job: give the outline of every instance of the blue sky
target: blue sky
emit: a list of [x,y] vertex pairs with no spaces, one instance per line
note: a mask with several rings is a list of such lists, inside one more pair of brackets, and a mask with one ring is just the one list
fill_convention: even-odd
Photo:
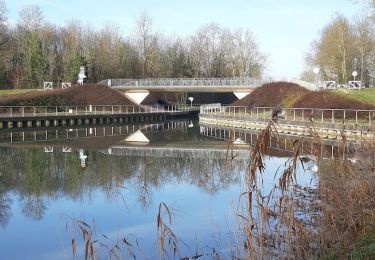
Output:
[[113,23],[119,26],[123,35],[129,35],[134,27],[134,21],[142,12],[146,11],[152,16],[154,25],[157,30],[167,34],[174,33],[180,35],[188,35],[193,33],[203,24],[214,22],[230,28],[247,28],[253,31],[262,51],[268,55],[268,74],[279,79],[297,77],[304,70],[304,57],[309,48],[312,41],[318,37],[320,31],[337,12],[341,13],[351,18],[361,10],[360,5],[353,0],[229,0],[190,0],[186,1],[170,0],[108,0],[104,1],[86,0],[4,0],[9,10],[9,20],[12,25],[17,21],[20,9],[27,5],[39,5],[42,9],[45,20],[55,24],[64,24],[69,18],[75,18],[99,28],[105,23]]

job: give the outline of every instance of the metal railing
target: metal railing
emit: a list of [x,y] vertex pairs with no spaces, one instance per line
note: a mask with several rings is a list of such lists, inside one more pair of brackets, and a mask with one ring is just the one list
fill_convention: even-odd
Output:
[[300,85],[300,86],[312,91],[316,91],[319,90],[319,86],[315,83],[305,81],[297,79],[293,79],[289,81],[292,83],[294,83]]
[[222,87],[234,86],[244,86],[255,87],[260,86],[264,83],[267,83],[263,80],[244,77],[245,78],[160,78],[138,79],[107,79],[102,81],[97,84],[99,84],[111,87],[163,87],[172,86],[176,87],[181,86],[208,86],[217,87],[224,86]]
[[197,110],[198,108],[194,106],[186,105],[157,106],[143,106],[121,105],[89,105],[87,106],[0,106],[0,118],[20,117],[53,116],[83,115],[100,115],[123,114],[155,113],[169,113],[173,112],[186,111]]
[[271,120],[273,115],[277,114],[278,122],[283,123],[299,124],[312,123],[317,126],[332,127],[332,126],[339,127],[348,127],[352,128],[365,127],[369,128],[373,126],[373,122],[375,119],[375,110],[364,110],[342,109],[329,109],[295,108],[280,108],[277,113],[275,107],[257,107],[235,106],[219,106],[216,104],[211,104],[207,105],[202,105],[200,109],[200,115],[211,115],[217,117],[229,117],[241,120],[247,120],[249,119],[262,121],[267,120]]

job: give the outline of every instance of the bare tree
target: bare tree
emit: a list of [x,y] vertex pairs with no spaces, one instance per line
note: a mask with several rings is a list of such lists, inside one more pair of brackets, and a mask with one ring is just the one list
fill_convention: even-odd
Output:
[[5,2],[3,0],[1,1],[0,2],[0,26],[5,26],[5,24],[7,20],[7,16],[8,12]]
[[260,52],[252,32],[248,30],[239,29],[232,31],[227,31],[228,36],[227,37],[230,42],[228,50],[230,59],[230,63],[232,68],[232,76],[235,77],[237,76],[244,77],[244,76],[258,78],[262,76],[262,73],[265,67],[266,59],[265,55]]
[[20,10],[19,15],[19,19],[18,24],[23,28],[28,31],[38,30],[41,26],[43,21],[43,15],[42,11],[39,6],[35,5],[30,5],[25,7],[24,7]]
[[211,23],[203,26],[192,36],[190,41],[191,47],[192,56],[197,70],[198,70],[199,76],[210,77],[217,77],[222,73],[225,56],[225,47],[223,39],[222,29],[219,25],[215,23]]
[[356,41],[355,43],[358,49],[359,63],[359,68],[355,67],[354,69],[359,70],[360,74],[360,79],[363,83],[367,85],[368,81],[368,70],[369,64],[373,63],[374,61],[370,55],[375,51],[375,40],[374,33],[373,29],[374,29],[373,25],[367,17],[360,16],[355,24]]
[[136,44],[138,48],[140,57],[142,64],[142,78],[151,76],[151,71],[155,65],[155,63],[157,52],[158,38],[157,34],[153,31],[152,19],[150,15],[145,12],[137,19],[136,23],[135,34],[135,38]]
[[342,15],[336,15],[332,21],[322,30],[320,38],[312,44],[312,52],[309,59],[310,66],[319,65],[324,78],[329,78],[331,79],[337,76],[340,82],[345,82],[350,78],[352,66],[355,58],[356,50],[354,45],[355,41],[355,36],[353,27],[349,22],[347,18]]
[[247,30],[240,29],[231,31],[231,30],[223,28],[217,24],[213,23],[201,27],[191,38],[190,45],[190,51],[193,58],[194,66],[200,76],[211,77],[247,76],[260,77],[265,67],[265,56],[259,51],[258,46],[251,32]]

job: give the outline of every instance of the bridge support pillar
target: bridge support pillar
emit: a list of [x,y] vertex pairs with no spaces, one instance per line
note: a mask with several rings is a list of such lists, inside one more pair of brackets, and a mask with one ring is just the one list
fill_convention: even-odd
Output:
[[247,95],[251,93],[251,91],[242,91],[244,92],[240,91],[242,92],[233,92],[233,93],[238,99],[242,99],[247,96]]
[[133,102],[138,105],[140,105],[143,100],[149,95],[149,91],[145,90],[141,90],[137,91],[129,91],[124,93],[124,94],[127,98]]

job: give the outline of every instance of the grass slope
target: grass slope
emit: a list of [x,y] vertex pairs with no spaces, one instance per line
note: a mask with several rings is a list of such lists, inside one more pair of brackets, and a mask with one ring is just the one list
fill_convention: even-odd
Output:
[[341,89],[334,91],[339,95],[347,97],[350,97],[356,100],[370,104],[375,105],[375,88],[366,88],[368,89],[356,90],[345,90]]
[[15,95],[20,94],[28,93],[42,91],[44,90],[40,89],[11,89],[9,90],[0,90],[0,97]]
[[374,109],[375,105],[370,104],[362,102],[347,95],[343,96],[344,95],[339,95],[333,91],[326,90],[322,91],[310,92],[303,96],[294,103],[294,107],[299,108],[311,108],[334,109]]

